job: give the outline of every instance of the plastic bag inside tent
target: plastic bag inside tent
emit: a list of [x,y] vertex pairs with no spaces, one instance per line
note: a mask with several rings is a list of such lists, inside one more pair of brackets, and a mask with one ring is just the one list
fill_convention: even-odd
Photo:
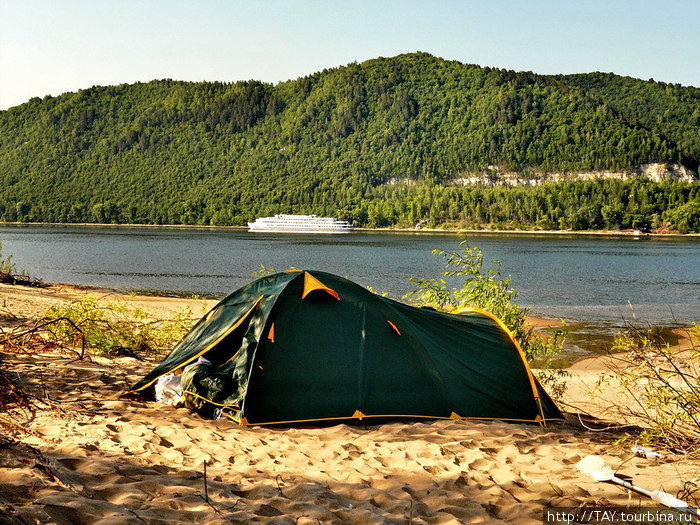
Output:
[[179,405],[182,400],[183,389],[182,380],[182,375],[189,369],[202,364],[211,366],[211,362],[201,356],[197,361],[184,368],[182,374],[176,375],[172,373],[161,376],[154,385],[155,401],[175,406]]

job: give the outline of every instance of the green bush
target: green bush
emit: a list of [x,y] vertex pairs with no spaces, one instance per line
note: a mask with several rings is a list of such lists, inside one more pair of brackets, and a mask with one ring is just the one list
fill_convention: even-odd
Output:
[[2,251],[2,244],[0,241],[0,275],[9,275],[13,274],[16,270],[16,265],[12,261],[12,255],[3,256]]
[[134,355],[139,352],[170,347],[180,340],[189,330],[195,321],[189,308],[184,309],[170,319],[151,320],[143,309],[124,301],[100,301],[98,297],[91,293],[77,300],[52,306],[45,312],[45,321],[53,323],[45,327],[52,341],[57,344],[70,347],[78,346],[84,337],[85,348],[102,355]]
[[[533,361],[539,366],[549,367],[553,357],[561,352],[566,332],[564,324],[552,337],[546,339],[533,333],[533,328],[525,327],[525,318],[530,309],[520,306],[516,301],[518,294],[511,286],[511,277],[502,277],[499,261],[493,261],[494,265],[485,269],[483,251],[477,247],[464,247],[460,252],[450,252],[443,250],[433,250],[433,254],[445,258],[446,270],[442,272],[443,279],[410,279],[417,288],[403,297],[412,303],[421,306],[430,306],[447,311],[456,311],[465,307],[477,307],[483,309],[500,318],[516,338],[529,361]],[[462,279],[460,288],[449,288],[445,277]],[[459,245],[465,246],[465,241]]]
[[608,377],[617,379],[633,401],[617,407],[623,415],[642,421],[644,429],[637,437],[643,443],[655,444],[687,452],[700,450],[700,349],[696,342],[700,335],[700,330],[696,324],[689,332],[690,347],[682,351],[672,348],[661,336],[657,330],[629,327],[616,335],[611,349],[614,366]]

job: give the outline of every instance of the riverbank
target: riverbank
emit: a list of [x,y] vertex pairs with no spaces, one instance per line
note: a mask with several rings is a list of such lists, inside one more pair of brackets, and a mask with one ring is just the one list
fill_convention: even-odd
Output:
[[[4,252],[13,255],[18,271],[53,282],[67,282],[150,295],[200,296],[217,299],[248,283],[263,263],[267,269],[310,268],[334,273],[398,299],[416,288],[409,278],[439,278],[444,269],[444,259],[430,255],[433,250],[458,251],[463,237],[454,233],[362,232],[344,236],[282,235],[253,234],[238,230],[208,228],[196,230],[176,228],[71,227],[17,226],[0,228]],[[520,304],[529,307],[535,316],[555,320],[565,318],[569,333],[565,346],[567,363],[609,345],[615,333],[630,322],[669,328],[688,325],[697,320],[699,282],[693,268],[700,264],[700,244],[697,237],[663,236],[653,237],[539,234],[475,233],[466,235],[470,246],[479,246],[483,254],[484,269],[497,267],[493,260],[501,261],[502,276],[510,276]],[[449,286],[460,286],[459,278],[447,279]]]
[[[468,421],[399,422],[372,426],[338,425],[320,428],[270,428],[240,427],[229,420],[207,421],[185,410],[147,401],[119,399],[119,394],[150,370],[163,356],[100,358],[76,361],[74,356],[44,350],[29,354],[0,353],[3,370],[11,371],[21,388],[33,396],[26,407],[12,406],[0,414],[0,507],[10,523],[199,523],[210,524],[239,523],[382,523],[449,524],[496,521],[532,525],[542,523],[542,509],[557,506],[651,504],[629,496],[616,486],[591,481],[576,470],[574,465],[587,454],[601,455],[615,469],[630,476],[636,485],[676,493],[691,483],[699,484],[700,461],[671,453],[661,463],[633,455],[629,443],[620,440],[628,429],[591,431],[626,422],[611,410],[611,400],[619,398],[619,384],[608,382],[593,388],[610,366],[603,357],[585,360],[570,368],[569,387],[561,404],[568,422],[545,428],[526,424]],[[215,301],[131,295],[57,284],[42,289],[0,285],[0,327],[30,324],[51,304],[78,299],[88,293],[98,294],[104,300],[123,300],[138,306],[157,319],[175,315],[185,307],[197,312],[212,306]]]
[[16,325],[20,322],[25,324],[42,317],[48,308],[58,304],[80,300],[89,294],[98,298],[103,304],[112,301],[122,301],[141,309],[152,319],[170,318],[187,309],[200,316],[213,307],[219,301],[211,299],[200,299],[131,294],[124,294],[113,290],[64,284],[49,284],[45,287],[40,288],[0,284],[0,328]]
[[[49,307],[68,302],[78,301],[89,295],[98,297],[101,302],[122,301],[143,310],[152,319],[170,318],[187,309],[192,312],[195,317],[203,315],[217,304],[219,300],[204,298],[169,297],[138,294],[126,294],[113,290],[67,284],[48,284],[43,288],[4,284],[0,283],[0,328],[16,325],[22,319],[27,322],[41,318]],[[526,321],[529,326],[537,330],[557,327],[560,323],[555,320],[532,316],[528,316]]]
[[[492,229],[488,228],[478,229],[448,228],[400,228],[396,227],[382,228],[355,227],[354,231],[360,232],[395,233],[456,234],[490,234],[543,235],[566,236],[570,235],[583,236],[597,236],[650,237],[677,238],[700,237],[700,233],[691,233],[683,234],[676,232],[664,230],[660,230],[649,232],[638,232],[634,230],[562,230]],[[140,228],[153,229],[225,230],[238,231],[249,231],[247,226],[190,225],[180,224],[123,224],[101,223],[55,223],[33,222],[0,222],[0,226],[36,226],[121,228],[134,229]]]

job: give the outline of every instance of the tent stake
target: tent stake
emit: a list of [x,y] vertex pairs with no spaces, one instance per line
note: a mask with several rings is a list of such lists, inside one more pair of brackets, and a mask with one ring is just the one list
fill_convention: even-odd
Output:
[[207,462],[208,461],[204,460],[204,488],[205,500],[208,504],[209,502],[208,494],[207,477]]
[[207,478],[207,462],[205,459],[204,464],[204,496],[200,495],[202,494],[197,495],[206,503],[218,514],[220,513],[218,509],[209,501],[208,493]]

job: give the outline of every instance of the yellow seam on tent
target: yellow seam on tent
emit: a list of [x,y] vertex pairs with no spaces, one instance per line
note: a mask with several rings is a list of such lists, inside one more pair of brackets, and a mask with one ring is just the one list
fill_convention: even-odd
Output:
[[226,361],[219,366],[222,367],[228,364],[233,361],[235,357],[239,354],[242,349],[242,344],[237,351]]
[[[226,416],[227,417],[233,421],[239,424],[241,424],[241,419],[224,410],[222,410],[222,415]],[[237,412],[238,414],[241,412]]]
[[205,322],[206,322],[210,321],[213,316],[218,310],[219,306],[217,305],[206,315]]
[[222,414],[235,422],[240,424],[240,421],[233,416],[225,412],[222,412]]
[[[319,421],[342,420],[357,419],[353,416],[348,416],[344,417],[339,417],[321,418],[281,421],[276,421],[257,423],[252,423],[248,422],[248,425],[261,425],[284,424],[299,423]],[[384,417],[391,418],[395,417],[412,418],[423,418],[449,420],[454,418],[442,416],[420,415],[394,414],[389,414],[385,415],[363,415],[364,418],[380,418]],[[514,418],[484,417],[474,416],[466,417],[460,416],[459,420],[468,420],[509,421],[520,422],[539,423],[538,419],[520,419]],[[562,418],[549,418],[551,420],[566,421]]]
[[303,270],[297,269],[287,269],[289,270],[285,270],[284,273],[296,273],[303,272]]
[[[239,319],[234,325],[212,343],[189,359],[184,362],[179,364],[174,368],[167,372],[161,374],[145,385],[136,390],[127,391],[124,395],[136,392],[144,389],[151,385],[160,377],[169,373],[172,373],[179,368],[185,366],[210,350],[219,343],[239,326],[250,314],[258,305],[265,295],[261,295],[256,301],[254,305],[242,316]],[[234,356],[240,351],[240,348]]]
[[214,402],[189,390],[185,390],[184,389],[183,394],[188,394],[203,400],[214,405],[227,408],[230,407],[240,408],[240,406],[236,404],[222,404]]
[[473,312],[485,315],[496,322],[499,326],[508,336],[515,346],[525,367],[532,390],[534,398],[539,409],[542,418],[540,422],[540,426],[546,426],[546,421],[537,389],[533,374],[528,364],[523,350],[512,332],[501,319],[486,310],[476,307],[465,307],[451,313],[457,315],[466,312]]

